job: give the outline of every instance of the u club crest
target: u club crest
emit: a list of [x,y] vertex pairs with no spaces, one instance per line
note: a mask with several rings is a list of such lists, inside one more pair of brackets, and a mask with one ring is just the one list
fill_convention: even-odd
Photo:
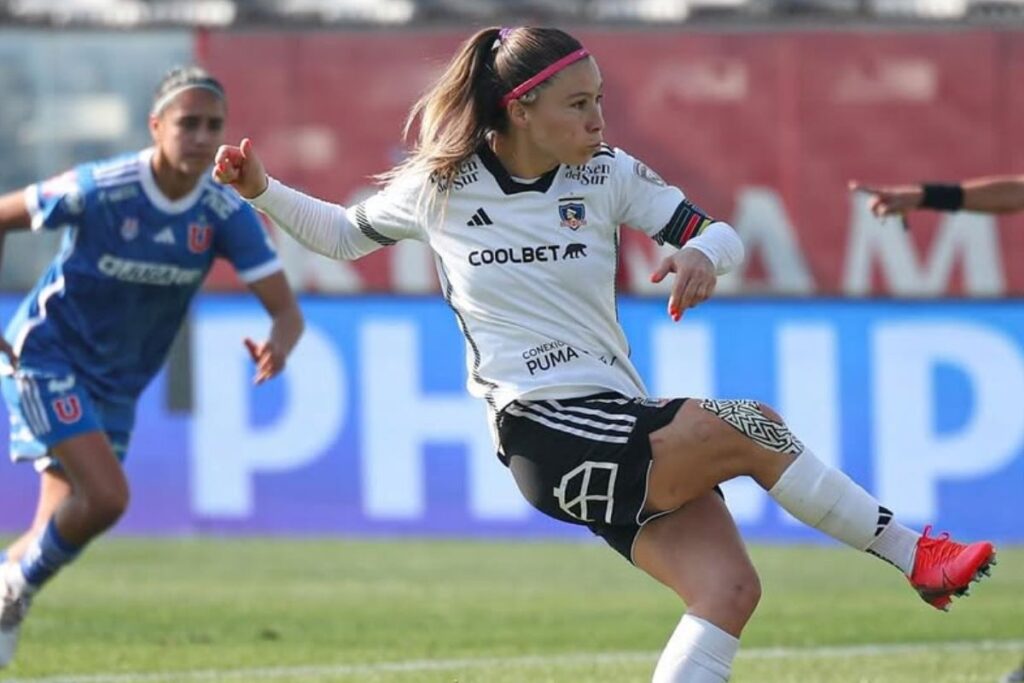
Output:
[[57,398],[52,401],[52,406],[57,417],[63,424],[71,424],[77,422],[82,415],[82,408],[77,396],[73,394]]
[[198,254],[205,252],[210,246],[212,235],[212,228],[206,224],[191,223],[188,227],[188,247],[191,252]]
[[561,200],[558,209],[561,226],[570,228],[574,231],[587,224],[586,217],[586,209],[581,198],[572,197]]
[[125,217],[121,225],[120,232],[123,239],[127,241],[135,240],[139,233],[139,222],[137,218],[133,217]]

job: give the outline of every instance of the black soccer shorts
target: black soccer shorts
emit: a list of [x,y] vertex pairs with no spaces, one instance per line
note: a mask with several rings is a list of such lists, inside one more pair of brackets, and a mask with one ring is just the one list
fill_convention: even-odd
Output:
[[643,515],[652,455],[649,434],[669,424],[686,399],[629,398],[616,393],[603,393],[584,397],[559,400],[515,401],[501,411],[497,423],[502,460],[510,469],[521,492],[534,507],[555,519],[586,526],[632,563],[632,545],[642,525],[657,515]]

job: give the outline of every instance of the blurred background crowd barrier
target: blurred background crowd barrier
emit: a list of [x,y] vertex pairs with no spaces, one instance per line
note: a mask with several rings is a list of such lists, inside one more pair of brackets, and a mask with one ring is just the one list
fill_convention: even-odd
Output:
[[[252,136],[273,175],[324,198],[350,204],[374,190],[368,178],[402,158],[400,132],[406,110],[438,72],[457,44],[480,25],[558,24],[578,35],[598,59],[605,82],[607,140],[642,159],[712,214],[734,224],[747,242],[748,263],[719,283],[719,299],[670,326],[663,317],[665,288],[651,286],[647,275],[662,253],[647,237],[625,230],[621,250],[622,315],[638,365],[654,394],[748,396],[776,405],[822,458],[840,465],[914,523],[934,521],[965,535],[1024,540],[1024,424],[1019,410],[1024,384],[1024,216],[996,218],[967,213],[914,215],[912,231],[876,221],[846,186],[849,179],[886,182],[955,179],[1024,169],[1024,3],[1020,0],[293,0],[277,2],[93,0],[11,0],[0,4],[0,191],[13,190],[87,160],[146,146],[150,93],[171,65],[199,61],[224,81],[229,94],[229,139]],[[253,391],[239,339],[263,332],[265,321],[228,268],[216,267],[192,319],[190,354],[178,353],[145,396],[128,465],[137,493],[122,530],[158,533],[197,531],[579,535],[527,509],[493,452],[481,404],[464,394],[463,342],[437,289],[432,260],[418,243],[402,243],[354,263],[329,262],[277,234],[281,254],[310,319],[309,331],[283,379]],[[18,235],[8,239],[0,276],[4,320],[54,252],[55,236]],[[814,539],[752,487],[738,482],[727,488],[731,507],[746,533],[762,540]],[[0,529],[25,523],[35,492],[29,467],[8,468],[0,478]]]
[[[608,140],[641,158],[712,214],[732,222],[745,237],[751,257],[744,269],[721,283],[723,294],[966,296],[991,297],[1024,293],[1024,244],[1024,217],[995,218],[967,214],[915,216],[915,231],[904,233],[895,222],[881,227],[846,189],[847,180],[943,180],[1024,168],[1024,96],[1014,84],[1024,82],[1024,29],[980,28],[732,29],[694,30],[684,24],[673,28],[585,26],[575,30],[600,60],[607,93]],[[400,131],[408,106],[432,79],[468,29],[407,27],[399,30],[374,27],[363,30],[153,30],[122,32],[0,28],[0,186],[11,189],[62,171],[80,161],[147,145],[146,117],[154,84],[169,64],[198,60],[224,80],[231,99],[229,137],[253,136],[273,173],[291,183],[335,201],[353,202],[374,189],[367,177],[391,166],[402,154]],[[284,239],[280,245],[292,281],[302,290],[329,293],[380,291],[435,293],[433,262],[420,243],[402,244],[353,264],[329,262]],[[12,239],[0,287],[26,289],[53,251],[53,241],[20,235]],[[622,291],[646,295],[657,291],[646,278],[658,250],[645,236],[626,231],[623,241]],[[218,269],[208,285],[216,290],[239,287],[230,273]]]

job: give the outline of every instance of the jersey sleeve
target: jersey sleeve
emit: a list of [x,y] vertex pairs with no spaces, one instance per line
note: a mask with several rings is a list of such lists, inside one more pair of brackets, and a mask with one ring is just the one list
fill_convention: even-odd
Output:
[[31,219],[31,230],[48,229],[52,230],[71,225],[77,226],[81,224],[86,211],[88,195],[94,186],[88,167],[83,165],[41,182],[28,186],[25,190],[25,204]]
[[227,259],[233,266],[243,282],[250,283],[282,270],[282,266],[272,242],[255,210],[246,203],[239,201],[239,206],[221,225],[215,232],[215,250],[218,255]]
[[422,216],[426,208],[427,197],[423,191],[423,185],[413,179],[400,177],[390,184],[365,200],[346,209],[348,219],[358,228],[361,234],[378,248],[382,246],[390,246],[403,239],[413,239],[425,241],[426,237],[422,224]]
[[642,162],[620,149],[616,149],[616,171],[614,175],[614,199],[619,222],[643,231],[660,244],[667,243],[679,247],[703,232],[715,220],[688,199],[679,188],[668,184],[655,172]]

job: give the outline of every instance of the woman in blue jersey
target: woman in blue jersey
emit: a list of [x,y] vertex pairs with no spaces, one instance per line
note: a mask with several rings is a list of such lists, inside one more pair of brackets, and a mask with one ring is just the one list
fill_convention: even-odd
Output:
[[132,429],[136,399],[162,365],[189,306],[217,256],[228,259],[273,320],[269,336],[263,343],[244,340],[256,365],[255,380],[258,384],[280,373],[303,330],[303,317],[257,214],[233,192],[211,181],[208,170],[223,136],[226,108],[225,93],[220,83],[198,67],[171,70],[157,89],[148,122],[154,145],[148,149],[112,159],[85,164],[52,179],[0,197],[0,236],[14,229],[67,229],[59,252],[9,324],[0,347],[8,359],[1,384],[10,417],[12,459],[33,461],[41,474],[40,494],[32,528],[8,548],[0,571],[0,667],[13,658],[19,629],[33,595],[91,540],[112,526],[127,508],[130,490],[122,466]]
[[[729,678],[740,635],[760,599],[759,580],[716,485],[738,476],[750,476],[796,518],[838,540],[894,564],[930,605],[945,610],[994,559],[991,543],[962,544],[910,530],[853,480],[815,457],[771,408],[753,400],[663,399],[650,397],[629,357],[629,347],[617,316],[615,279],[621,224],[642,230],[659,243],[677,247],[652,274],[652,280],[672,282],[667,314],[675,320],[711,295],[718,277],[742,260],[743,246],[731,226],[711,218],[686,196],[628,153],[603,144],[603,84],[595,59],[575,38],[555,28],[483,29],[464,43],[436,84],[412,110],[419,125],[418,144],[407,161],[387,175],[387,186],[364,202],[348,208],[317,200],[268,177],[249,140],[219,150],[214,173],[309,248],[337,259],[352,259],[403,239],[423,240],[434,252],[443,290],[466,339],[469,390],[488,403],[500,458],[531,505],[559,520],[587,526],[627,559],[676,592],[688,608],[664,648],[653,675],[656,683],[719,683]],[[679,363],[688,362],[687,349],[680,348]]]

